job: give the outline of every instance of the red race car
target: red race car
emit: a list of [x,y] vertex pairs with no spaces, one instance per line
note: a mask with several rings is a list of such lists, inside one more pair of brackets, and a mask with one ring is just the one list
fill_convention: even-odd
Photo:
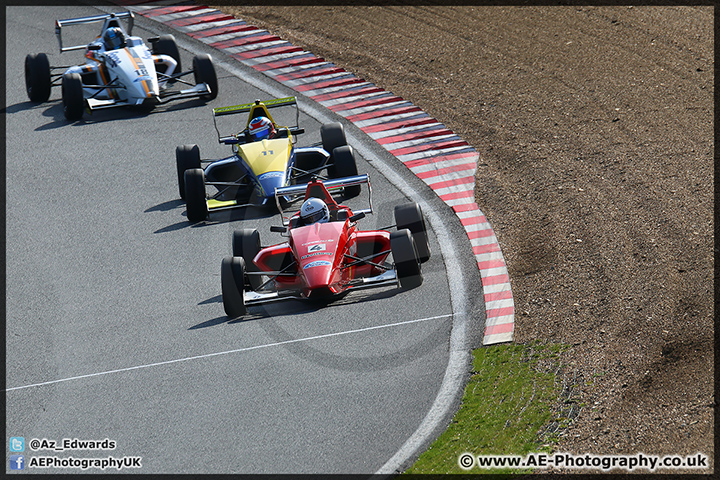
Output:
[[[271,227],[271,231],[281,233],[288,241],[271,246],[261,247],[258,230],[252,229],[237,229],[233,235],[233,255],[222,259],[221,274],[223,305],[228,317],[233,318],[245,315],[247,306],[285,299],[328,299],[355,289],[389,285],[397,285],[405,290],[422,285],[421,263],[431,258],[425,222],[419,205],[415,203],[396,206],[394,214],[396,224],[377,230],[361,231],[356,223],[368,213],[372,213],[371,190],[368,175],[358,175],[324,182],[314,178],[309,184],[276,188],[276,202],[281,213],[283,225]],[[353,212],[349,207],[337,203],[329,192],[367,183],[370,208]],[[280,198],[304,196],[304,202],[299,212],[286,219],[282,212]]]

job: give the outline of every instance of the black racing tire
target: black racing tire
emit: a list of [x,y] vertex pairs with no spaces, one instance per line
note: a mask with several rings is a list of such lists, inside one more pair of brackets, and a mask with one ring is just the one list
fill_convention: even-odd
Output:
[[[324,156],[316,153],[317,152],[296,152],[296,156],[295,167],[300,170],[307,172],[312,171],[323,166]],[[307,174],[296,172],[294,177],[295,183],[305,183],[309,182],[312,176],[317,174]]]
[[205,100],[212,100],[216,98],[218,94],[218,83],[217,76],[212,57],[208,54],[201,54],[193,57],[193,71],[196,85],[200,83],[207,83],[210,89],[211,93],[206,95],[202,95],[201,98]]
[[347,142],[342,123],[337,122],[321,125],[321,136],[323,149],[331,156],[328,162],[328,175],[332,178],[337,178],[334,172],[334,163],[333,152],[335,148],[347,145]]
[[170,34],[165,35],[160,35],[157,41],[153,42],[153,46],[152,50],[153,54],[162,54],[171,56],[177,63],[174,73],[182,72],[181,60],[178,48],[174,36]]
[[[253,260],[261,250],[260,237],[258,230],[254,229],[238,229],[233,232],[232,249],[234,257],[241,257],[245,260],[246,272],[260,272]],[[263,282],[262,275],[247,275],[248,280],[248,284],[254,291],[261,286]]]
[[401,289],[410,289],[415,288],[421,285],[423,281],[420,263],[412,234],[407,228],[399,231],[391,232],[390,238],[391,249],[395,264],[395,268],[398,281]]
[[63,108],[65,117],[70,121],[75,121],[81,119],[85,111],[85,102],[81,75],[77,73],[63,74],[61,87],[62,91]]
[[230,318],[235,318],[240,317],[245,314],[247,310],[244,300],[244,289],[245,263],[243,258],[239,257],[226,257],[222,259],[221,268],[221,282],[223,306],[226,314]]
[[[333,157],[334,161],[332,174],[329,167],[328,170],[329,176],[332,178],[341,178],[355,176],[358,174],[357,165],[352,147],[348,145],[345,145],[340,147],[336,147],[333,151]],[[359,195],[361,191],[361,185],[354,185],[344,188],[345,195],[348,197],[354,197]]]
[[419,258],[421,263],[427,262],[431,255],[427,230],[423,214],[420,205],[415,203],[401,205],[395,206],[394,213],[395,222],[398,230],[407,229],[412,233],[418,253]]
[[25,74],[26,90],[29,98],[32,102],[43,103],[49,99],[51,92],[51,71],[48,56],[44,53],[30,54],[26,56],[25,63]]
[[181,145],[176,148],[176,163],[180,196],[184,201],[186,196],[184,175],[185,171],[192,169],[197,169],[201,168],[201,163],[199,149],[198,145]]
[[204,173],[203,170],[198,168],[185,171],[184,175],[187,217],[190,222],[194,223],[202,221],[208,218],[209,212],[207,204]]

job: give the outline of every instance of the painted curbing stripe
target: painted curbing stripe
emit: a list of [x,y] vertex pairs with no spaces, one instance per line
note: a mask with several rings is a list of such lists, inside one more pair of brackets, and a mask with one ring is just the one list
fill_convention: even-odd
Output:
[[194,38],[199,39],[225,34],[230,35],[232,34],[255,29],[256,27],[247,24],[245,21],[235,19],[231,20],[210,22],[186,26],[179,29]]
[[506,268],[506,266],[503,258],[501,252],[488,252],[481,254],[476,254],[475,257],[478,264],[478,268],[485,270],[492,268]]
[[341,108],[345,105],[362,100],[367,102],[371,101],[378,102],[382,99],[391,99],[398,98],[383,90],[377,89],[379,90],[365,93],[359,93],[352,91],[347,91],[342,93],[347,93],[347,96],[346,96],[329,100],[319,101],[317,102],[330,109],[338,107]]
[[[401,141],[396,141],[392,143],[387,143],[381,144],[384,148],[391,152],[397,152],[403,149],[417,147],[425,145],[431,148],[435,145],[442,142],[453,141],[463,141],[459,136],[448,130],[445,131],[436,135],[432,135],[425,137],[420,137],[413,140]],[[426,150],[421,148],[417,150]]]
[[511,294],[510,284],[508,283],[504,283],[506,284],[489,285],[486,287],[484,287],[485,292],[486,290],[486,295],[490,294],[491,295],[498,293],[510,292]]
[[489,317],[492,319],[490,325],[486,326],[485,333],[486,335],[490,334],[505,333],[510,331],[513,327],[511,319],[513,318],[514,312],[504,316],[493,317]]
[[149,6],[145,10],[152,10],[146,12],[142,14],[150,17],[157,21],[163,22],[162,18],[170,14],[180,14],[186,12],[197,10],[204,10],[204,7],[194,4],[193,5],[161,7],[153,10],[152,11],[153,7]]
[[[463,203],[453,205],[452,207],[456,214],[468,212],[479,212],[479,208],[477,204],[472,199],[468,199],[468,201]],[[482,212],[479,213],[482,214]]]
[[132,6],[134,11],[140,12],[145,10],[156,9],[168,5],[177,5],[179,1],[173,0],[160,0],[156,1],[152,0],[121,0],[123,1],[115,2],[123,6],[128,7]]
[[494,344],[505,343],[509,343],[513,341],[513,332],[512,330],[513,324],[511,324],[511,329],[508,333],[489,335],[486,334],[484,338],[483,343],[487,345]]
[[312,64],[290,69],[282,68],[265,72],[279,82],[286,82],[303,78],[315,77],[320,75],[337,74],[344,72],[344,70],[331,64]]
[[424,139],[430,137],[436,137],[442,135],[450,135],[457,136],[451,131],[441,124],[434,126],[422,126],[410,131],[401,133],[397,131],[395,135],[389,135],[375,139],[380,145],[398,145],[408,141]]
[[[457,186],[450,185],[446,187],[431,187],[435,192],[437,194],[442,197],[444,195],[448,195],[458,193],[463,193],[459,192]],[[465,190],[472,194],[472,185],[474,182],[471,183],[469,187]],[[470,236],[470,240],[473,240],[472,236]],[[427,181],[426,183],[430,184]]]
[[[180,20],[195,15],[200,15],[204,13],[212,12],[212,9],[197,9],[190,11],[183,11],[176,13],[172,13],[161,15],[154,14],[157,12],[146,13],[149,16],[154,20],[163,23],[168,24],[175,20]],[[193,15],[189,15],[189,13]]]
[[401,107],[395,108],[374,112],[363,113],[346,117],[347,120],[354,123],[359,120],[366,120],[369,118],[374,118],[401,114],[404,113],[413,113],[422,111],[420,108],[408,103],[408,104]]
[[458,178],[464,178],[469,175],[474,175],[475,171],[475,165],[469,164],[464,166],[450,167],[422,172],[417,172],[413,169],[411,169],[418,177],[424,180],[437,179],[450,180]]
[[513,314],[501,319],[498,317],[499,323],[493,324],[488,325],[485,330],[485,338],[492,337],[496,336],[511,335],[514,329],[514,314]]
[[312,58],[318,58],[309,52],[301,50],[297,51],[283,53],[279,53],[263,57],[253,58],[248,58],[246,59],[234,57],[242,63],[253,68],[260,69],[255,67],[258,65],[264,64],[272,62],[287,61],[293,59],[297,60],[303,57],[307,59]]
[[[290,80],[283,83],[287,86],[296,90],[300,87],[306,87],[311,88],[318,84],[328,82],[332,82],[348,80],[357,80],[357,77],[350,73],[343,70],[333,73],[329,73]],[[345,83],[351,83],[350,81]]]
[[305,55],[298,55],[286,56],[263,63],[247,64],[256,70],[261,72],[265,72],[279,68],[288,68],[294,66],[300,66],[324,62],[322,58],[317,57],[309,52],[305,52]]
[[421,145],[417,145],[394,149],[388,149],[393,155],[397,156],[408,155],[413,153],[428,152],[436,152],[439,150],[444,150],[453,147],[464,147],[469,146],[466,142],[458,137],[430,143],[425,143]]
[[289,52],[297,49],[300,47],[295,47],[289,43],[281,39],[279,40],[264,41],[256,43],[250,42],[248,44],[241,46],[234,46],[221,49],[223,51],[234,56],[241,55],[249,58],[255,56],[262,56],[267,51],[271,49],[278,49],[287,48]]
[[480,158],[476,151],[472,150],[464,149],[466,151],[459,151],[442,155],[438,155],[431,158],[427,157],[419,158],[412,160],[407,159],[402,162],[408,167],[437,163],[444,161],[450,161],[466,159],[471,159],[476,162]]
[[475,255],[479,268],[486,271],[497,268],[506,268],[505,262],[502,257],[498,252],[494,252],[496,255],[496,257],[492,258],[487,255],[489,254]]
[[452,206],[453,204],[464,203],[467,201],[467,198],[474,198],[474,193],[472,189],[469,189],[461,191],[452,191],[445,194],[441,195],[441,199],[447,204]]
[[469,145],[463,145],[459,146],[433,150],[423,151],[395,156],[404,163],[415,160],[435,158],[441,156],[465,153],[473,153],[476,151]]
[[335,87],[362,83],[363,81],[352,75],[351,75],[335,80],[329,80],[317,82],[310,83],[293,87],[293,89],[300,92],[318,90],[316,89]]
[[355,86],[345,91],[339,91],[327,93],[320,93],[309,97],[315,101],[321,103],[338,100],[342,100],[346,96],[348,92],[354,95],[381,93],[386,93],[384,90],[371,84],[368,83],[364,86]]
[[506,274],[497,275],[489,276],[482,276],[482,271],[481,273],[483,286],[487,285],[508,284],[509,282],[509,276]]
[[471,244],[473,247],[473,252],[477,255],[481,255],[491,253],[501,253],[498,243],[496,238],[489,238],[489,241],[482,241],[488,239],[477,238],[479,239],[472,239]]
[[387,105],[402,100],[401,98],[390,94],[374,94],[376,95],[363,96],[361,100],[357,96],[349,97],[353,99],[346,102],[340,102],[339,100],[335,100],[333,104],[325,105],[330,109],[340,114],[343,114],[340,112],[354,112],[358,109],[383,105]]
[[[494,232],[492,228],[482,228],[474,229],[469,226],[464,226],[470,240],[475,240],[490,237],[497,241],[494,237]],[[490,224],[485,224],[488,226]]]
[[190,25],[210,22],[215,21],[230,20],[234,18],[228,15],[222,14],[212,14],[208,15],[202,15],[179,19],[166,23],[170,26],[177,28]]
[[308,63],[299,65],[283,66],[279,66],[275,68],[267,69],[263,72],[267,75],[269,75],[276,79],[285,75],[303,75],[310,71],[314,70],[330,68],[338,68],[334,64],[323,61],[317,61],[319,62]]
[[419,121],[425,119],[436,121],[426,113],[418,109],[418,111],[409,112],[392,115],[387,115],[382,117],[370,118],[353,123],[364,131],[372,129],[370,128],[380,129],[393,128],[392,125],[401,122],[404,124],[408,124],[413,121]]
[[[215,35],[198,38],[202,42],[207,44],[213,48],[224,50],[237,46],[246,45],[257,43],[267,42],[275,40],[281,40],[279,37],[270,35],[265,35],[265,32],[254,29],[245,29],[245,30],[226,35]],[[231,39],[235,42],[230,43]],[[227,52],[232,53],[231,51],[227,50]]]
[[408,126],[402,126],[402,122],[398,122],[399,126],[395,128],[382,130],[370,133],[366,132],[369,136],[380,143],[379,140],[395,136],[433,130],[439,127],[444,127],[444,125],[432,119],[424,123],[420,123]]
[[471,213],[475,215],[462,216],[458,215],[460,219],[462,224],[467,227],[472,225],[473,226],[477,225],[478,226],[482,225],[486,229],[492,230],[485,216],[480,212],[469,212],[462,212],[465,213]]
[[368,135],[378,134],[383,135],[392,135],[394,130],[414,127],[422,128],[424,126],[439,123],[436,119],[424,113],[417,115],[403,116],[396,120],[385,120],[384,122],[367,124],[360,129]]
[[512,292],[509,290],[501,290],[501,291],[485,293],[484,297],[486,302],[495,302],[503,300],[508,300],[508,299],[512,300],[513,298]]
[[513,306],[489,309],[487,311],[487,317],[506,317],[512,315],[514,312],[514,303]]
[[[250,60],[260,57],[271,57],[275,55],[288,54],[286,53],[304,52],[300,47],[295,47],[286,42],[285,46],[281,46],[257,49],[232,54],[233,57],[241,61]],[[233,47],[237,49],[241,47]]]
[[487,236],[476,236],[470,238],[470,242],[473,248],[473,253],[499,252],[500,250],[498,246],[497,238],[493,235],[489,235]]
[[338,95],[343,95],[347,92],[353,90],[366,87],[376,87],[372,83],[365,81],[358,82],[360,83],[347,84],[329,87],[315,88],[315,89],[306,91],[305,94],[307,96],[314,99],[322,95],[327,95],[331,94]]
[[416,174],[434,171],[441,171],[447,168],[464,169],[476,169],[476,160],[472,158],[466,158],[466,157],[451,159],[441,156],[439,157],[433,157],[438,160],[435,162],[418,162],[416,161],[411,164],[405,163],[406,166]]
[[242,46],[254,43],[260,43],[280,40],[285,43],[290,43],[283,41],[279,36],[269,34],[266,31],[257,29],[248,29],[243,31],[237,32],[231,34],[210,36],[200,39],[205,43],[214,48],[223,49],[228,49],[232,47]]
[[483,271],[489,279],[490,278],[495,278],[500,277],[504,275],[506,275],[505,266],[501,266],[503,267],[495,267],[491,268],[483,269]]
[[512,298],[508,299],[503,299],[491,301],[486,301],[486,311],[493,311],[512,307],[514,309],[514,302]]

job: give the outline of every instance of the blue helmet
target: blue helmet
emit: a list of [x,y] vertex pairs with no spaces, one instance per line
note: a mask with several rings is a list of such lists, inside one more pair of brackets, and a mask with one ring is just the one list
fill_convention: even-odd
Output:
[[103,41],[105,45],[106,50],[111,50],[119,48],[125,45],[125,37],[121,29],[117,27],[114,27],[107,29],[103,35]]

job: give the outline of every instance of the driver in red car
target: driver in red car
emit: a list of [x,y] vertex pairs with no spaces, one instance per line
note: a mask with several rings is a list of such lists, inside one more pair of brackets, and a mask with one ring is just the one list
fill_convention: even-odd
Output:
[[318,198],[313,197],[305,201],[301,207],[300,214],[302,225],[310,225],[316,223],[327,223],[330,219],[330,215],[329,210],[325,202]]

